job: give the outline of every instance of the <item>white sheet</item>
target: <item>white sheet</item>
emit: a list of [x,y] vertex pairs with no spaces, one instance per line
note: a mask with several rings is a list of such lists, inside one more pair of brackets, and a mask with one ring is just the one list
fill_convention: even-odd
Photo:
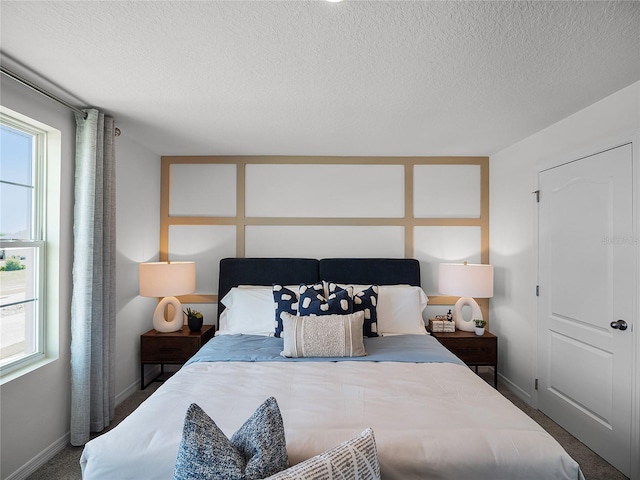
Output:
[[184,367],[117,427],[87,444],[81,458],[84,479],[171,479],[186,410],[192,402],[199,404],[229,437],[268,396],[276,396],[284,420],[290,464],[298,463],[358,434],[367,427],[374,428],[383,479],[548,479],[583,479],[577,464],[550,435],[495,390],[466,367],[452,364],[422,364],[389,362],[287,363],[222,362],[218,363],[197,363]]

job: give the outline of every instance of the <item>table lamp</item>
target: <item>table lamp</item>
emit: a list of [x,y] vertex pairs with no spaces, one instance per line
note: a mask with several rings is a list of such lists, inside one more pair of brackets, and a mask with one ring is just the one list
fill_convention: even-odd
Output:
[[[439,265],[439,280],[438,289],[440,294],[447,295],[460,296],[453,309],[453,319],[457,329],[470,332],[475,330],[474,319],[483,319],[481,310],[474,298],[489,298],[493,296],[493,266],[484,264],[468,264],[464,262],[463,264],[443,263]],[[468,304],[472,310],[471,320],[465,320],[462,314],[462,308]]]
[[[149,262],[139,264],[139,291],[141,296],[154,297],[165,297],[158,303],[153,316],[153,328],[159,332],[173,332],[181,329],[184,324],[184,315],[181,302],[175,296],[193,293],[196,287],[196,277],[195,262]],[[167,307],[171,306],[172,310]]]

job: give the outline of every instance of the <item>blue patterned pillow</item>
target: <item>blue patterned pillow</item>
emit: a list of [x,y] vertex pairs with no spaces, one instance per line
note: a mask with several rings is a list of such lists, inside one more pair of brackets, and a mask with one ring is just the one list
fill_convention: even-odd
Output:
[[240,480],[261,479],[279,472],[288,467],[288,460],[283,423],[279,408],[274,397],[269,397],[229,440],[211,418],[195,403],[190,405],[185,418],[182,437],[178,452],[174,473],[174,480],[205,480],[209,479],[230,480]]
[[[372,285],[352,295],[353,301],[353,312],[363,311],[365,314],[363,328],[363,336],[370,337],[378,337],[377,312],[377,308],[379,289],[379,285]],[[334,292],[344,290],[337,283],[324,281],[325,287],[330,294]],[[348,288],[354,288],[354,292],[356,287],[348,286]],[[358,289],[363,287],[357,287]]]
[[274,333],[275,337],[282,337],[283,325],[281,315],[284,312],[294,315],[298,314],[298,297],[296,293],[282,285],[274,284],[272,288],[275,305],[275,331]]
[[355,294],[353,298],[354,305],[353,312],[362,311],[365,313],[363,327],[363,334],[367,337],[378,337],[377,318],[377,306],[379,289],[377,285],[373,285],[366,289]]
[[353,312],[352,287],[345,289],[338,287],[325,298],[324,283],[317,283],[312,285],[300,285],[300,294],[298,308],[298,313],[300,316],[341,314],[348,314]]

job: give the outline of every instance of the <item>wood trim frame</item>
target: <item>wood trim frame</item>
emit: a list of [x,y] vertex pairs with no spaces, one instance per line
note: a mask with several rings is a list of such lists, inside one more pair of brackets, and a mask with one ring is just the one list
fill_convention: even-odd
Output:
[[[161,162],[160,239],[160,261],[167,261],[169,249],[169,227],[173,225],[236,225],[236,255],[243,258],[245,250],[245,227],[249,225],[273,225],[392,226],[404,226],[404,258],[414,258],[414,226],[479,226],[481,230],[481,263],[489,264],[489,157],[334,157],[312,156],[163,156]],[[247,164],[391,165],[404,165],[404,216],[396,218],[361,218],[245,217],[245,174]],[[413,218],[414,180],[414,168],[418,165],[480,165],[480,218]],[[169,215],[171,192],[171,166],[177,164],[234,164],[237,168],[236,202],[237,208],[236,217],[188,216],[173,217]],[[179,299],[185,303],[218,303],[217,293],[182,295]],[[441,296],[429,296],[429,305],[453,305],[458,297]],[[489,319],[489,299],[483,300],[479,303],[485,319]]]

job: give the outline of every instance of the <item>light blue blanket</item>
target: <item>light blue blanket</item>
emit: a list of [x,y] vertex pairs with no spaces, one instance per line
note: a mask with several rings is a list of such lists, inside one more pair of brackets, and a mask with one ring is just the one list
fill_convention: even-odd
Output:
[[310,361],[314,362],[361,361],[423,363],[454,363],[465,365],[462,361],[438,342],[435,338],[428,335],[399,335],[380,337],[365,338],[364,343],[367,356],[361,357],[330,357],[286,358],[279,355],[283,348],[283,338],[248,335],[224,335],[215,337],[202,347],[198,353],[189,360],[187,364],[198,362],[269,362],[273,361],[288,362]]

